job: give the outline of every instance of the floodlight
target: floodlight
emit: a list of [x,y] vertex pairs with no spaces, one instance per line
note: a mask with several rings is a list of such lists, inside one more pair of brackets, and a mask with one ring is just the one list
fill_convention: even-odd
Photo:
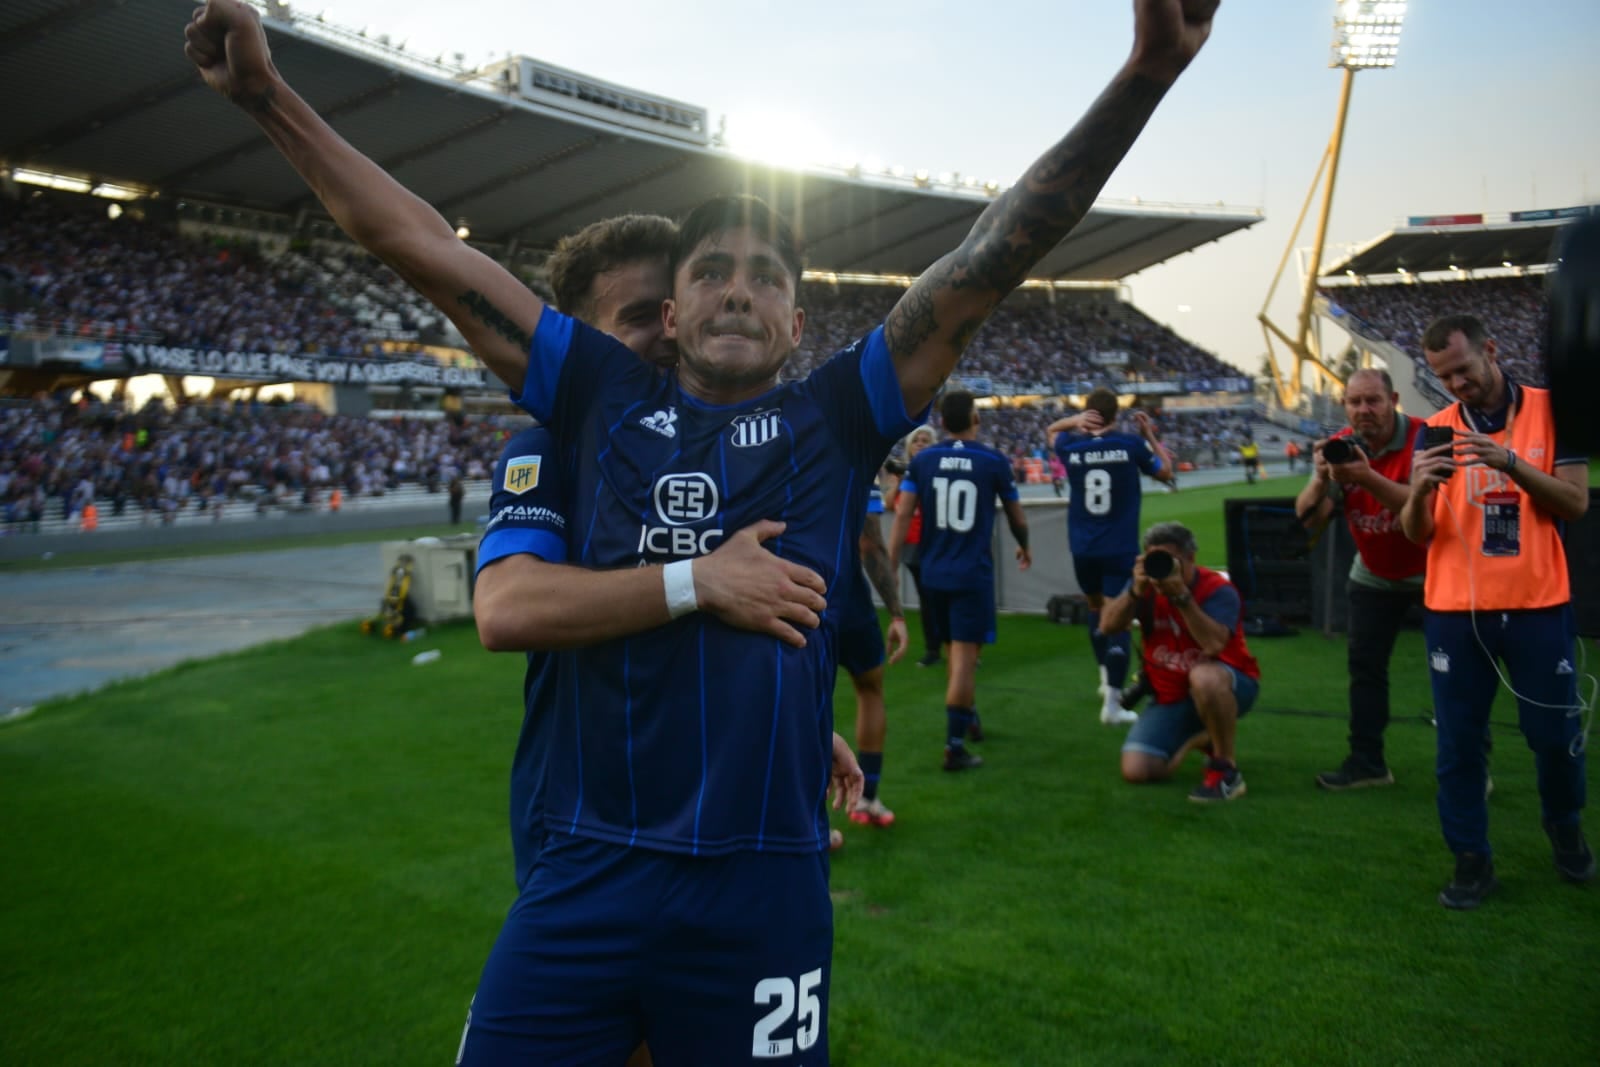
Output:
[[466,240],[470,235],[470,229],[463,221],[455,230],[456,235],[459,239]]
[[1407,4],[1406,0],[1341,0],[1334,18],[1334,36],[1330,66],[1350,70],[1392,67],[1396,61]]

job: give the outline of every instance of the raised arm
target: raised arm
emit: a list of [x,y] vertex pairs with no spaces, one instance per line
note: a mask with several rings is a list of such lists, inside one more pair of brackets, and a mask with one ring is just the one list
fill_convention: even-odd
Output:
[[1018,182],[987,207],[961,245],[928,268],[897,303],[885,321],[885,334],[908,411],[922,411],[952,371],[968,342],[998,304],[1082,218],[1153,113],[1160,100],[1205,41],[1219,0],[1135,0],[1135,41],[1129,60],[1070,133],[1041,157]]
[[185,52],[208,85],[245,110],[305,181],[344,233],[389,266],[454,322],[475,353],[514,392],[522,392],[532,334],[542,312],[543,302],[499,264],[460,240],[444,217],[344,140],[288,86],[274,66],[258,13],[238,0],[208,0],[187,26]]

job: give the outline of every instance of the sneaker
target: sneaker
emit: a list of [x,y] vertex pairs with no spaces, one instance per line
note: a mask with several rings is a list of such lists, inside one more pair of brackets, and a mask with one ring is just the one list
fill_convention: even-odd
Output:
[[1455,873],[1453,879],[1439,894],[1440,903],[1445,907],[1456,910],[1471,910],[1477,908],[1489,894],[1498,887],[1491,858],[1471,853],[1462,853],[1456,857]]
[[923,668],[935,666],[941,662],[941,655],[937,652],[927,652],[925,655],[916,661],[916,666]]
[[984,741],[985,735],[982,727],[981,718],[978,713],[974,712],[972,720],[967,732],[967,738],[974,743],[980,743]]
[[862,798],[852,808],[849,814],[850,821],[859,825],[885,827],[892,825],[895,821],[895,814],[883,804],[881,798],[866,799]]
[[1545,824],[1545,831],[1551,842],[1555,866],[1563,878],[1575,883],[1587,882],[1596,874],[1596,859],[1578,824],[1558,825]]
[[983,764],[982,758],[962,747],[963,748],[945,748],[943,770],[952,772],[961,771],[978,767]]
[[844,845],[845,841],[844,836],[840,830],[836,828],[831,828],[829,834],[829,852],[838,852]]
[[1230,801],[1246,794],[1246,785],[1236,765],[1209,758],[1202,783],[1189,794],[1189,800],[1198,803],[1210,803]]
[[1382,761],[1376,763],[1351,755],[1345,759],[1338,770],[1319,773],[1316,777],[1316,783],[1320,788],[1330,791],[1342,791],[1352,789],[1392,785],[1394,781],[1393,775]]
[[1112,690],[1106,694],[1100,715],[1100,721],[1105,725],[1126,725],[1137,721],[1138,717],[1137,713],[1125,709],[1120,702],[1120,691]]

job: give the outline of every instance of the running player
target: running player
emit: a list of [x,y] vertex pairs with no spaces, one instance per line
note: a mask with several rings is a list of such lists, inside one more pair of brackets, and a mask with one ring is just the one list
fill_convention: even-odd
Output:
[[1141,411],[1134,414],[1136,434],[1119,428],[1119,400],[1115,391],[1103,386],[1090,393],[1083,413],[1055,421],[1047,429],[1053,450],[1065,466],[1070,487],[1068,534],[1075,576],[1088,604],[1089,639],[1100,671],[1101,722],[1108,725],[1132,723],[1138,715],[1123,708],[1122,693],[1129,669],[1131,640],[1127,631],[1107,636],[1100,628],[1100,614],[1108,597],[1116,597],[1128,584],[1140,550],[1141,472],[1170,484],[1174,467],[1158,440],[1149,417]]
[[919,505],[924,517],[920,552],[925,602],[922,609],[935,615],[950,647],[946,702],[947,724],[943,769],[956,772],[982,765],[982,759],[967,749],[966,742],[975,720],[975,672],[980,645],[994,643],[996,634],[992,541],[996,499],[1001,503],[1017,545],[1016,557],[1021,570],[1031,566],[1028,526],[1014,481],[1011,464],[1003,454],[976,440],[980,422],[971,393],[961,390],[946,391],[939,405],[948,440],[922,450],[912,463],[903,482],[890,543],[890,557],[897,562],[913,512]]

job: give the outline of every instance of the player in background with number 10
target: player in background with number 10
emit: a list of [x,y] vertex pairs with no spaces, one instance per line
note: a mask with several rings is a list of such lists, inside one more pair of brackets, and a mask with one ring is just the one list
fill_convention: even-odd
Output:
[[1009,460],[997,450],[975,441],[980,423],[972,393],[951,389],[940,400],[940,411],[949,439],[921,450],[911,463],[895,505],[895,518],[890,543],[891,573],[896,573],[913,512],[920,506],[923,517],[920,550],[924,612],[933,614],[950,645],[947,691],[947,729],[943,769],[956,772],[981,765],[982,759],[967,749],[965,742],[975,731],[975,670],[980,645],[995,642],[996,616],[991,548],[996,498],[1001,502],[1017,547],[1016,557],[1021,570],[1031,566],[1028,526],[1019,501]]
[[1123,708],[1120,695],[1129,669],[1131,638],[1127,631],[1109,636],[1100,630],[1100,613],[1108,597],[1118,596],[1130,581],[1134,562],[1140,553],[1141,472],[1170,485],[1173,481],[1174,462],[1158,440],[1149,417],[1143,411],[1132,414],[1138,433],[1126,432],[1118,428],[1119,398],[1113,390],[1102,386],[1089,393],[1083,413],[1058,420],[1046,428],[1050,446],[1065,466],[1069,485],[1068,536],[1075,576],[1088,603],[1089,638],[1099,667],[1102,724],[1117,725],[1134,722],[1138,715]]

